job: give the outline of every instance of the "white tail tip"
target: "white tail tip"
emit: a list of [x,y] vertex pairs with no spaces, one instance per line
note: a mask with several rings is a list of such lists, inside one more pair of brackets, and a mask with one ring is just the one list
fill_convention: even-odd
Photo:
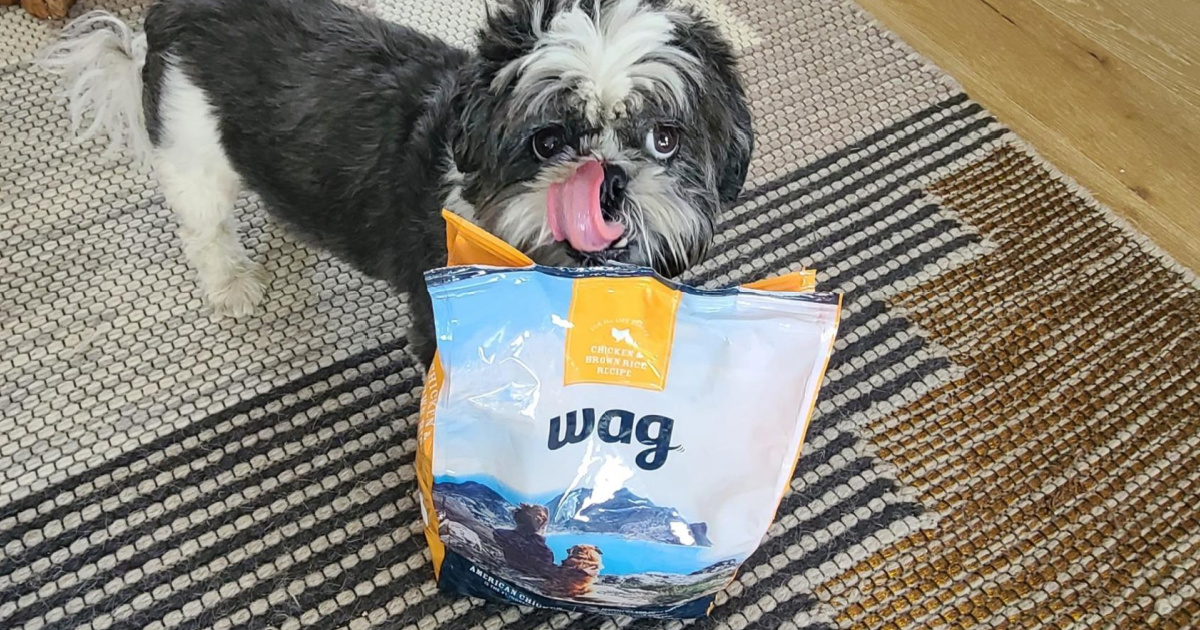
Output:
[[146,38],[114,15],[101,11],[93,11],[75,20],[63,29],[60,39],[42,51],[37,61],[38,66],[60,77],[61,83],[59,93],[67,102],[72,134],[81,142],[99,135],[107,136],[106,156],[112,156],[126,149],[144,163],[150,157],[151,145],[146,129],[142,103],[142,71],[147,53]]

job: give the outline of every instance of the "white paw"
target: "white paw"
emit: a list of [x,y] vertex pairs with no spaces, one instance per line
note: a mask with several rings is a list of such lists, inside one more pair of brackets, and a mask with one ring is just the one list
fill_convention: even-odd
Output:
[[266,285],[267,275],[262,266],[252,262],[247,262],[236,267],[219,282],[212,283],[207,295],[208,300],[217,315],[235,318],[242,318],[253,314],[256,308],[263,300]]

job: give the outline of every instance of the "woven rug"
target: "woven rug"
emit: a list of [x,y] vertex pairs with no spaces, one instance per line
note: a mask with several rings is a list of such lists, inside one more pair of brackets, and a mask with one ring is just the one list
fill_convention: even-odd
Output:
[[[955,86],[845,0],[706,0],[703,5],[733,37],[743,58],[760,142],[744,201],[723,217],[714,256],[690,276],[696,283],[724,286],[803,266],[818,268],[822,286],[847,293],[843,330],[795,479],[769,535],[701,628],[1182,627],[1200,625],[1200,288],[1195,280],[1046,165]],[[436,593],[420,528],[412,461],[421,376],[405,353],[405,299],[287,236],[250,196],[239,202],[246,241],[272,275],[265,313],[237,323],[211,318],[181,253],[173,218],[146,172],[67,139],[64,108],[51,97],[52,81],[28,64],[55,29],[10,8],[0,12],[0,216],[0,628],[412,628],[497,629],[679,627],[677,623],[594,618],[489,605]],[[479,1],[359,0],[369,9],[467,44],[484,8]],[[101,5],[136,21],[143,0],[87,0],[76,11]]]

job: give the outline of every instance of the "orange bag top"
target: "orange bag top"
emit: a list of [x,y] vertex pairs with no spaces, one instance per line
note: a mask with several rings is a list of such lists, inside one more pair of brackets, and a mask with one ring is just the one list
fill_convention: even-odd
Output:
[[[524,267],[534,265],[532,259],[499,238],[450,211],[444,209],[442,213],[446,222],[448,259],[447,266],[474,265],[483,265],[501,267]],[[742,286],[747,289],[776,292],[805,292],[814,291],[816,286],[816,270],[805,270],[762,279]]]

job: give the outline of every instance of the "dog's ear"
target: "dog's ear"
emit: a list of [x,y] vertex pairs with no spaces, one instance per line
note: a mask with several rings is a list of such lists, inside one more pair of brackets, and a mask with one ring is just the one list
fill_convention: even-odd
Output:
[[754,137],[751,116],[731,45],[715,24],[692,7],[681,9],[689,18],[676,24],[676,45],[700,59],[704,84],[698,87],[706,96],[701,102],[699,114],[711,140],[719,196],[723,205],[732,204],[738,199],[745,181],[754,146]]
[[498,131],[493,127],[499,101],[503,101],[502,95],[509,90],[515,61],[528,54],[536,45],[538,34],[548,28],[553,17],[560,9],[559,0],[504,0],[488,7],[486,18],[477,35],[477,47],[475,55],[463,70],[456,99],[457,124],[452,144],[455,163],[461,172],[471,172],[479,169],[487,159],[485,153],[489,146],[489,138]]
[[751,116],[743,94],[739,85],[735,94],[731,94],[727,102],[728,119],[725,124],[727,142],[717,147],[717,162],[719,170],[717,189],[722,203],[727,206],[737,201],[744,185],[753,151],[753,134]]

